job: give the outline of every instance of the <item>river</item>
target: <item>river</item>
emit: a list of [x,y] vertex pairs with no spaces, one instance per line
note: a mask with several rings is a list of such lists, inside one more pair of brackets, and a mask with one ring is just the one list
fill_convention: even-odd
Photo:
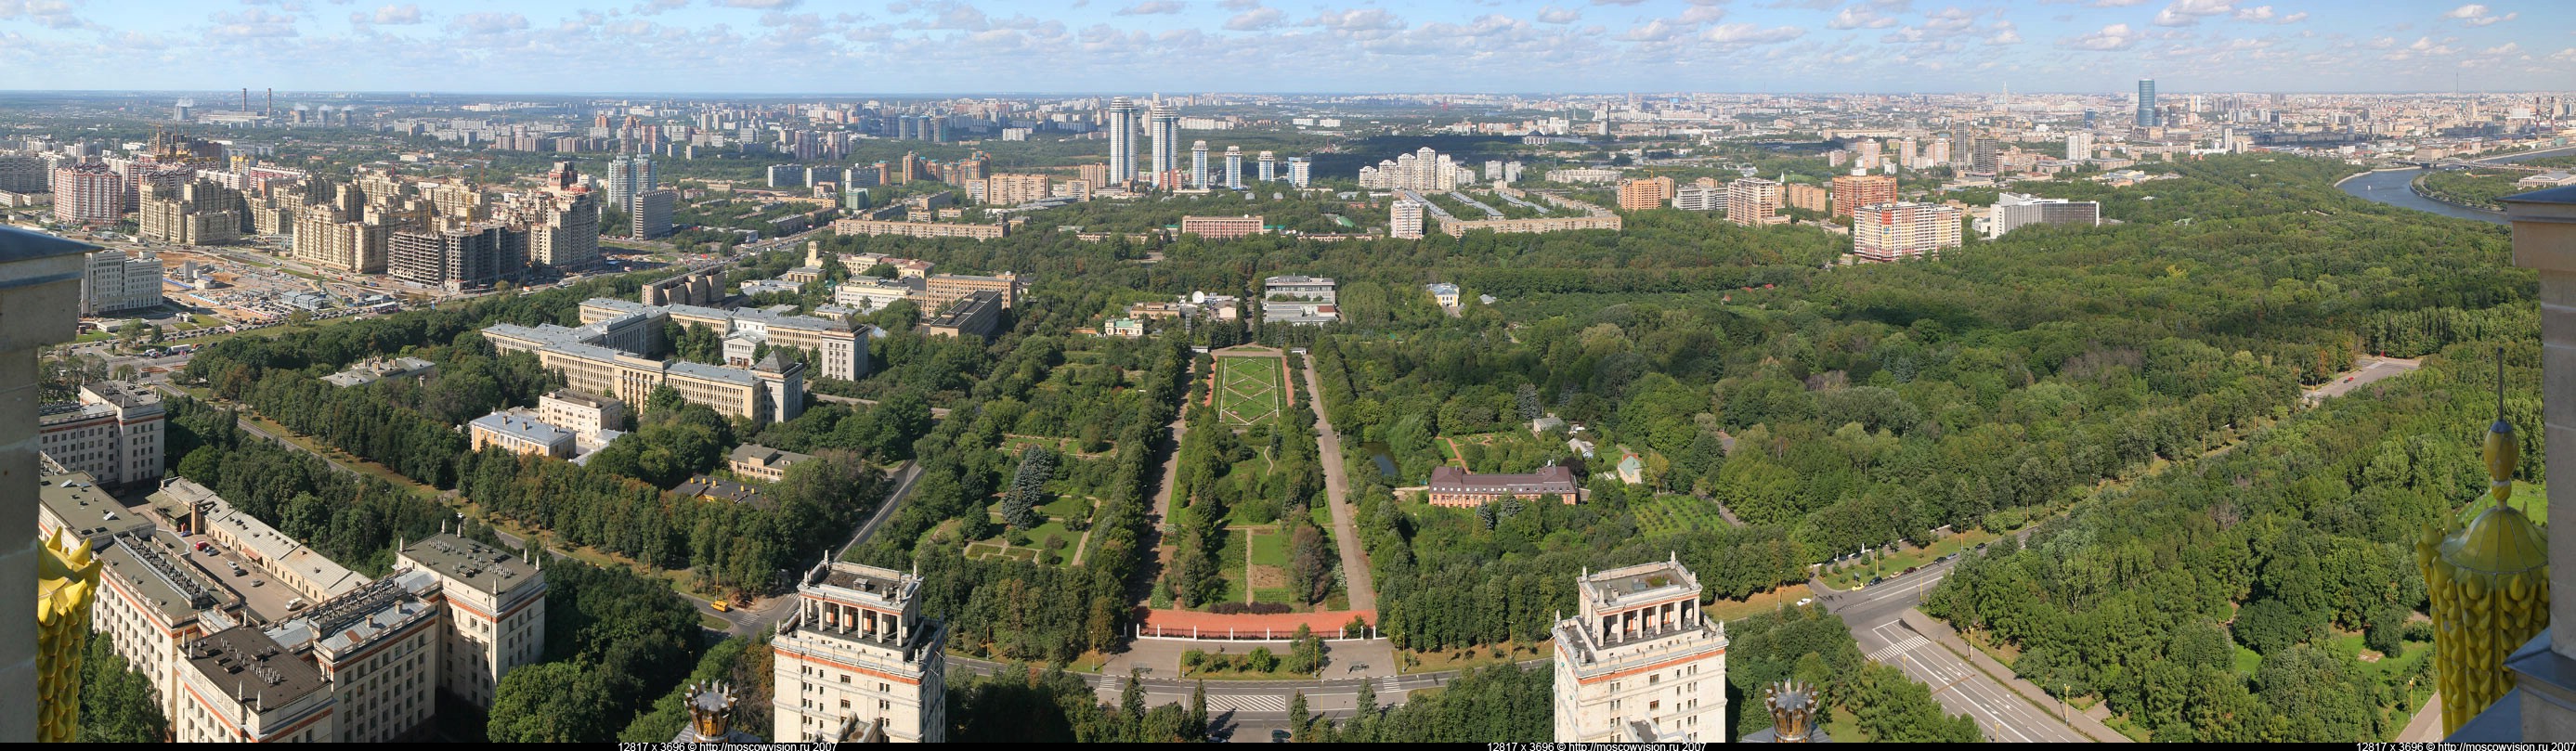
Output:
[[[2402,168],[2371,172],[2355,176],[2338,183],[2338,187],[2348,194],[2389,205],[2429,212],[2447,216],[2503,224],[2507,222],[2503,214],[2463,208],[2422,197],[2410,190],[2411,182],[2426,171],[2419,168]],[[2576,147],[2512,154],[2477,161],[2514,162],[2537,157],[2576,152]]]

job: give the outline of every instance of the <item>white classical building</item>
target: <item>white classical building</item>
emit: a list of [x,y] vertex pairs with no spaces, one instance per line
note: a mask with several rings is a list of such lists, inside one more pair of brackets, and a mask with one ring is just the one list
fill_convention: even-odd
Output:
[[795,613],[778,623],[773,640],[773,741],[786,742],[805,740],[848,741],[875,734],[894,742],[944,743],[945,714],[944,655],[945,623],[920,615],[919,576],[837,560],[810,570],[801,581]]
[[1561,743],[1705,741],[1725,739],[1726,638],[1721,624],[1707,619],[1699,606],[1702,589],[1695,576],[1675,559],[1580,575],[1577,581],[1579,612],[1574,618],[1560,620],[1554,630],[1554,740]]

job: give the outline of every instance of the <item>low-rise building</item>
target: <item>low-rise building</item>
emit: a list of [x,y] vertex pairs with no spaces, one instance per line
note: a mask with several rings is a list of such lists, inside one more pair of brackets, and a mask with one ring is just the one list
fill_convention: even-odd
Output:
[[1124,338],[1140,338],[1146,335],[1145,328],[1142,320],[1131,318],[1112,318],[1104,322],[1098,331],[1101,336]]
[[1262,303],[1263,324],[1320,325],[1338,321],[1337,284],[1334,279],[1298,276],[1276,276],[1265,278]]
[[122,251],[106,250],[92,253],[87,257],[81,288],[81,314],[91,316],[120,311],[157,307],[165,303],[163,269],[156,252],[146,251],[130,256]]
[[270,625],[262,632],[284,649],[310,660],[328,682],[337,706],[333,723],[341,743],[378,743],[426,739],[434,709],[444,615],[433,601],[440,596],[438,581],[425,571],[403,570],[348,593],[304,608],[296,617]]
[[1015,273],[1007,271],[992,275],[933,274],[922,278],[920,302],[924,310],[936,310],[976,292],[990,292],[997,295],[1002,308],[1008,309],[1017,305],[1024,283]]
[[175,478],[166,483],[162,492],[173,498],[195,499],[197,518],[201,519],[206,538],[231,550],[242,559],[309,601],[320,601],[355,590],[372,580],[344,567],[309,546],[286,535],[205,488],[183,478]]
[[513,453],[569,459],[574,453],[575,435],[571,431],[530,418],[514,415],[507,411],[497,411],[473,420],[467,425],[472,449],[478,451],[487,446],[498,446]]
[[334,374],[323,377],[324,381],[343,388],[367,384],[386,379],[409,378],[425,378],[435,372],[436,363],[412,356],[391,358],[371,358]]
[[945,741],[944,622],[920,615],[920,576],[854,563],[833,561],[817,566],[800,579],[795,612],[778,622],[771,642],[773,657],[771,697],[774,741],[851,740],[873,733],[888,741],[936,743]]
[[1266,232],[1263,216],[1243,215],[1235,217],[1207,216],[1183,216],[1177,230],[1183,234],[1195,234],[1204,239],[1213,240],[1232,239]]
[[624,402],[590,393],[567,388],[553,391],[540,397],[538,407],[539,420],[571,431],[577,434],[596,434],[621,429],[627,424],[628,408]]
[[727,502],[764,509],[775,509],[775,503],[763,495],[759,489],[746,484],[704,475],[696,475],[673,488],[673,493],[682,498],[704,501]]
[[735,474],[746,478],[770,482],[780,482],[787,467],[816,458],[812,456],[754,444],[741,444],[728,454],[728,468]]
[[92,541],[97,547],[104,547],[108,539],[120,533],[151,530],[154,526],[148,517],[129,511],[114,498],[99,488],[94,478],[86,473],[46,473],[39,478],[38,531],[40,539],[51,539],[59,533],[67,532],[74,538]]
[[989,336],[998,325],[1004,307],[1000,293],[988,291],[976,291],[949,305],[936,316],[922,323],[926,336]]
[[1460,303],[1461,289],[1453,283],[1440,282],[1426,285],[1425,288],[1434,298],[1435,303],[1445,308],[1457,308]]
[[1428,501],[1433,505],[1447,507],[1476,507],[1508,497],[1537,500],[1555,498],[1566,504],[1576,503],[1583,493],[1571,469],[1561,466],[1548,466],[1527,474],[1476,474],[1449,465],[1433,469],[1427,488]]
[[898,300],[917,298],[923,294],[923,286],[927,283],[920,277],[897,279],[881,279],[873,277],[853,276],[839,284],[834,290],[834,302],[853,307],[861,311],[879,310]]

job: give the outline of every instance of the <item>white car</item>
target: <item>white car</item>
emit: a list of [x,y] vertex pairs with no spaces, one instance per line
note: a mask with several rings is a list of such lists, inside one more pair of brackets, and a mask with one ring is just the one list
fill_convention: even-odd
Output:
[[1797,602],[1796,605],[1802,607],[1812,604],[1815,600],[1812,598],[1803,598]]

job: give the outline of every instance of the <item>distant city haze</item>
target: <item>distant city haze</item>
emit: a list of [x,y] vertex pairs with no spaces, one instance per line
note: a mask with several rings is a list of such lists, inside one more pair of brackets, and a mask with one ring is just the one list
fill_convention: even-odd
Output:
[[2156,77],[2163,91],[2422,92],[2527,91],[2567,86],[2576,55],[2576,4],[2547,2],[2431,3],[2394,0],[2069,0],[1955,5],[1935,0],[1448,0],[1340,5],[1272,0],[1121,0],[841,3],[800,0],[641,0],[587,9],[554,3],[285,0],[0,0],[0,90],[210,90],[777,94],[1110,93],[1160,90],[1301,93],[1448,92],[2126,92],[2135,78]]

